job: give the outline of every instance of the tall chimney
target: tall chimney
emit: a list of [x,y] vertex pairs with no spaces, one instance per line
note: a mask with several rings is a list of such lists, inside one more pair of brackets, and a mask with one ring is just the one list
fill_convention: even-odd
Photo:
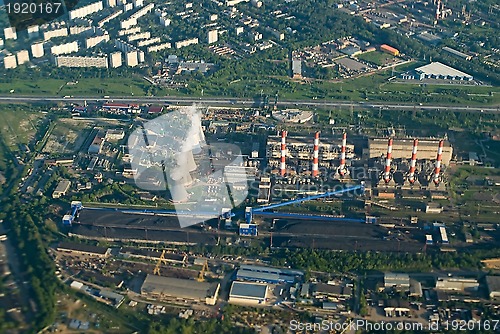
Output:
[[413,146],[412,155],[410,165],[410,169],[408,177],[408,180],[412,185],[415,181],[415,174],[416,164],[418,144],[418,139],[414,139]]
[[340,175],[344,176],[346,172],[345,164],[346,160],[346,143],[347,135],[345,131],[343,134],[343,137],[341,151],[341,156],[339,170]]
[[386,161],[384,174],[383,177],[385,183],[389,183],[391,179],[390,171],[391,167],[392,153],[393,139],[391,138],[389,138],[388,145]]
[[312,175],[313,177],[317,177],[319,173],[319,132],[316,132],[315,135],[314,143],[313,158],[312,171]]
[[440,140],[439,143],[438,151],[436,161],[433,180],[434,184],[437,185],[440,183],[439,176],[440,178],[440,173],[442,156],[444,143],[444,140]]
[[280,174],[282,176],[284,176],[286,172],[286,137],[287,133],[284,129],[281,133],[281,155]]

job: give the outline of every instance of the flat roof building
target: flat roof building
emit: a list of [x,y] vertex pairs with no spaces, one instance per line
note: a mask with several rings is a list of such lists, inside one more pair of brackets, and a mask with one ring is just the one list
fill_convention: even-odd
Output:
[[61,196],[65,196],[71,185],[71,182],[68,180],[61,180],[58,184],[52,195],[53,199],[60,198]]
[[242,304],[249,304],[254,305],[261,304],[265,304],[268,298],[268,288],[267,284],[258,283],[240,282],[236,281],[232,283],[231,288],[229,294],[229,303]]
[[[439,140],[441,139],[427,138],[419,138],[417,160],[435,160],[437,155]],[[368,148],[363,149],[363,158],[366,159],[386,157],[387,151],[387,138],[368,138]],[[410,160],[413,146],[413,139],[401,139],[393,138],[392,159],[406,159]],[[449,165],[451,159],[453,154],[453,148],[449,141],[445,140],[443,149],[442,162],[445,165]]]
[[11,54],[4,57],[4,68],[7,69],[13,69],[17,67],[17,61],[16,56]]
[[490,299],[495,299],[500,298],[500,276],[486,276],[486,282]]
[[248,265],[241,264],[236,274],[236,278],[240,280],[271,283],[273,284],[284,283],[294,283],[299,280],[300,280],[303,275],[302,271],[283,269],[260,266]]
[[400,273],[385,273],[384,276],[384,285],[385,289],[394,288],[398,290],[409,290],[410,286],[410,279],[408,274]]
[[419,76],[420,80],[427,79],[435,79],[454,80],[471,81],[473,80],[473,76],[446,65],[439,62],[433,62],[429,64],[414,69]]
[[92,256],[105,258],[109,256],[111,252],[110,248],[90,245],[68,242],[60,242],[56,249],[57,251],[88,256]]
[[148,274],[144,282],[141,287],[141,295],[147,295],[161,299],[165,299],[188,300],[205,303],[209,305],[215,305],[218,295],[220,287],[219,283],[198,282],[194,280],[183,279],[153,275]]

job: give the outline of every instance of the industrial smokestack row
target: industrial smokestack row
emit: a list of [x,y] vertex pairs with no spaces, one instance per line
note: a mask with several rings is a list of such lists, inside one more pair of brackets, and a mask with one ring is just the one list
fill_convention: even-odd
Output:
[[437,185],[440,183],[439,176],[440,178],[440,173],[442,157],[444,142],[444,140],[440,140],[439,143],[438,151],[436,161],[433,180],[434,184]]
[[283,176],[286,174],[286,137],[287,133],[284,129],[281,133],[281,158],[280,171],[280,175]]
[[392,152],[393,140],[391,137],[388,142],[387,156],[386,159],[385,170],[383,176],[383,180],[386,182],[384,183],[389,183],[391,179],[391,175],[390,172],[391,168]]
[[347,139],[347,135],[345,131],[343,134],[343,137],[341,151],[341,156],[339,169],[339,173],[342,177],[343,176],[346,174],[346,170],[345,166],[346,162],[346,151]]
[[313,177],[317,177],[319,173],[319,132],[316,132],[315,135],[314,144],[313,155],[312,174]]
[[415,174],[416,164],[418,145],[418,139],[414,139],[413,146],[412,155],[410,165],[410,169],[408,177],[408,180],[412,185],[415,181]]

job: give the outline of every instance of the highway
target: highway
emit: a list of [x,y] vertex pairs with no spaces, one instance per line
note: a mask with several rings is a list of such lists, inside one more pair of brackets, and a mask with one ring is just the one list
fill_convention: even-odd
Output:
[[[157,104],[167,104],[190,105],[195,104],[215,106],[231,106],[246,107],[255,106],[260,104],[259,100],[244,98],[214,97],[202,97],[198,98],[186,97],[152,97],[136,96],[138,97],[124,96],[100,98],[93,96],[71,97],[49,96],[21,96],[5,95],[0,97],[0,103],[56,103],[61,102],[65,103],[102,102],[127,103],[144,104],[148,103]],[[282,100],[278,101],[278,107],[321,107],[325,108],[330,107],[345,107],[366,108],[388,110],[413,110],[446,111],[450,110],[458,112],[479,112],[496,114],[500,114],[500,105],[494,106],[468,106],[453,104],[448,105],[444,104],[438,104],[434,105],[426,104],[407,103],[403,104],[393,103],[348,102],[331,100]]]

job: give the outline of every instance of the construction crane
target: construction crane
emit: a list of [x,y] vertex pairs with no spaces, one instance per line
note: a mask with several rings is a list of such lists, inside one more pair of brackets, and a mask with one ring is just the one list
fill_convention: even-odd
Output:
[[204,282],[205,280],[205,272],[209,271],[208,270],[208,261],[205,261],[198,275],[197,281],[200,282]]
[[163,250],[161,254],[153,271],[153,274],[156,275],[160,275],[160,271],[162,263],[163,264],[167,264],[167,262],[165,258],[165,250]]
[[[260,215],[264,215],[268,216],[274,214],[264,211],[268,210],[299,203],[327,197],[339,195],[348,192],[353,191],[360,190],[364,192],[365,186],[363,181],[360,185],[347,187],[346,188],[321,194],[310,196],[289,201],[277,203],[269,205],[262,206],[254,208],[248,206],[245,211],[245,218],[247,223],[251,223],[255,214]],[[295,214],[288,214],[288,215],[297,217],[302,216]],[[313,216],[307,215],[307,217],[313,218]]]

